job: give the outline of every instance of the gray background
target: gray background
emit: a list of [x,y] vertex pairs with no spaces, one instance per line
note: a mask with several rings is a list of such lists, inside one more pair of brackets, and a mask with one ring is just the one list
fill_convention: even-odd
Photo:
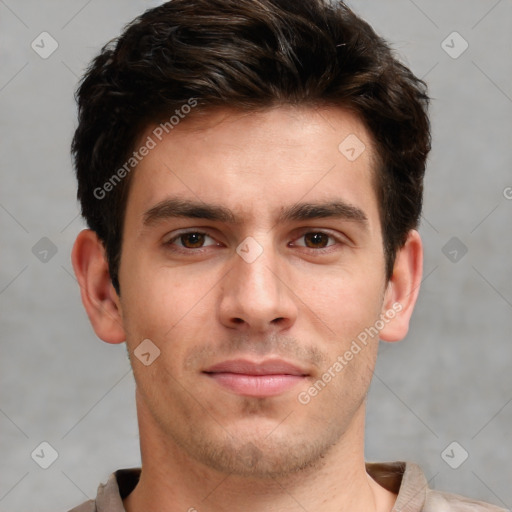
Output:
[[[512,507],[512,376],[511,367],[512,247],[512,179],[511,123],[512,115],[512,1],[440,0],[371,0],[350,3],[389,41],[407,64],[430,84],[434,145],[426,181],[426,202],[421,230],[426,246],[424,283],[408,338],[399,344],[383,344],[370,394],[367,427],[367,458],[373,460],[412,460],[422,465],[432,486]],[[146,8],[162,3],[139,0],[46,0],[0,0],[0,139],[1,151],[0,226],[2,235],[0,268],[1,360],[0,429],[0,511],[63,511],[94,495],[97,486],[112,470],[139,464],[133,381],[124,346],[110,346],[96,339],[80,303],[79,290],[71,271],[70,252],[73,240],[82,226],[75,199],[75,184],[69,154],[69,144],[76,121],[73,94],[79,76],[104,42],[117,35],[123,25]],[[43,30],[49,32],[60,46],[51,56],[43,60],[30,46]],[[30,456],[43,440],[49,442],[59,454],[57,460],[45,471]],[[454,466],[469,457],[455,470],[441,456],[452,441],[459,443],[443,457]],[[470,46],[456,59],[465,42],[453,33],[457,31]]]

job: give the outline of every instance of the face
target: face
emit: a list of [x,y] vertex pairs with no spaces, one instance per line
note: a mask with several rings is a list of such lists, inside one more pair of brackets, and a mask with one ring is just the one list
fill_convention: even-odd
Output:
[[[198,121],[188,120],[163,137],[141,162],[133,174],[126,212],[120,270],[120,311],[139,393],[139,408],[161,438],[208,467],[231,473],[264,477],[283,475],[313,465],[357,427],[374,364],[379,336],[365,336],[387,312],[384,252],[372,168],[373,143],[363,125],[353,114],[337,109],[313,110],[288,107],[248,115],[227,111],[213,113]],[[134,354],[142,340],[149,340],[161,353],[151,364],[144,365]],[[358,158],[342,143],[349,135],[364,150]],[[142,140],[153,132],[151,127]]]

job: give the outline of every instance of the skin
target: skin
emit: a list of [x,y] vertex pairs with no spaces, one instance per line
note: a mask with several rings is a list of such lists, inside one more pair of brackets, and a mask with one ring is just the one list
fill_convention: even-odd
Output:
[[[398,303],[402,310],[379,331],[380,340],[397,341],[405,337],[419,288],[422,269],[422,245],[417,231],[411,231],[404,247],[398,252],[392,277],[386,282],[383,243],[374,183],[374,150],[370,135],[355,114],[334,107],[324,109],[281,107],[250,115],[225,109],[182,122],[149,152],[133,173],[125,220],[119,277],[121,297],[112,288],[102,245],[88,229],[79,234],[73,252],[73,263],[81,288],[83,301],[96,334],[107,343],[127,343],[135,376],[143,469],[140,482],[124,503],[129,512],[148,510],[251,511],[298,510],[391,510],[396,496],[376,483],[365,471],[364,455],[365,400],[377,355],[378,337],[373,338],[306,404],[299,403],[298,394],[308,390],[350,347],[352,341]],[[298,366],[304,374],[292,388],[276,396],[262,398],[237,394],[219,384],[203,371],[222,361],[239,358],[257,362],[278,358]],[[364,214],[365,220],[335,216],[307,219],[282,218],[284,212],[301,203],[325,204],[341,202]],[[217,220],[170,216],[162,205],[170,199],[220,206],[231,211],[233,218]],[[355,134],[367,149],[352,163],[337,148],[349,134]],[[160,356],[146,367],[133,353],[146,338],[159,348]],[[235,251],[247,237],[253,237],[262,253],[250,264]],[[207,234],[180,237],[184,231]],[[149,127],[140,140],[145,140],[154,127]]]

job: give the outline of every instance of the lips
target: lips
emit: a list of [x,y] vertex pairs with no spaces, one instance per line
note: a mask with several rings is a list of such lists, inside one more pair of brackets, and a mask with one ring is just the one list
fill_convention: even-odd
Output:
[[261,362],[255,362],[238,359],[240,360],[225,361],[217,364],[205,370],[204,373],[222,387],[236,394],[255,397],[267,397],[279,395],[291,389],[304,380],[309,375],[306,371],[294,365],[282,360],[269,360]]

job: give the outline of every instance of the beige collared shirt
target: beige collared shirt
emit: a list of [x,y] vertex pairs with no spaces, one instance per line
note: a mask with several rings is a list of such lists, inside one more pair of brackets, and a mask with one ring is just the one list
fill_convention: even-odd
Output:
[[[408,462],[394,462],[390,463],[367,463],[366,468],[371,477],[383,487],[398,495],[392,512],[508,512],[504,509],[490,504],[477,501],[457,495],[433,490],[428,487],[428,483],[421,469],[415,464]],[[140,469],[125,469],[113,473],[105,484],[99,486],[96,499],[88,501],[68,512],[125,512],[122,500],[128,496],[135,487],[139,479]]]

